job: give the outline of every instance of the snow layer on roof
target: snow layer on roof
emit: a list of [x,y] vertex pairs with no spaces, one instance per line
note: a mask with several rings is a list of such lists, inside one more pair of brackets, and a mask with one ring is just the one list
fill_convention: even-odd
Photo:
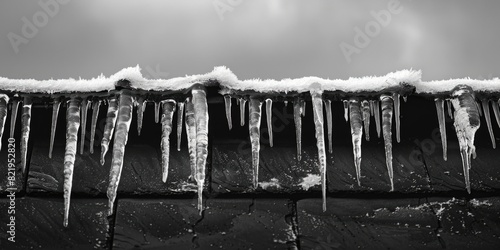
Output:
[[46,93],[50,94],[55,93],[89,92],[99,92],[114,89],[114,82],[107,78],[101,75],[101,76],[89,80],[81,79],[64,79],[52,80],[54,79],[46,80],[22,79],[11,79],[0,77],[0,90],[28,93]]
[[467,78],[461,79],[453,79],[436,81],[422,82],[415,85],[416,89],[416,93],[426,93],[433,94],[445,92],[449,92],[457,86],[460,85],[466,85],[470,87],[475,91],[494,92],[500,92],[500,79],[496,78],[489,80],[478,80]]

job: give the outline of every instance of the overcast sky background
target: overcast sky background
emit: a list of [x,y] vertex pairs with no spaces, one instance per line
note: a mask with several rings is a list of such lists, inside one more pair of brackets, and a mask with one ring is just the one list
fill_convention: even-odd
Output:
[[[11,78],[34,78],[38,79],[79,77],[90,78],[103,74],[108,76],[125,67],[139,65],[143,68],[155,69],[158,65],[163,77],[168,71],[168,78],[210,72],[215,66],[226,65],[241,79],[256,78],[293,78],[307,76],[317,76],[327,78],[346,78],[350,76],[383,75],[389,72],[407,68],[422,69],[424,80],[436,80],[461,77],[488,78],[499,75],[500,45],[500,1],[440,0],[421,0],[417,1],[401,0],[402,13],[393,15],[389,25],[383,28],[359,54],[353,54],[351,64],[346,60],[339,46],[343,41],[354,46],[355,26],[363,30],[367,23],[374,20],[369,11],[387,10],[388,0],[366,1],[340,0],[244,0],[230,11],[223,13],[224,21],[219,17],[212,0],[75,0],[61,6],[58,13],[48,21],[28,43],[20,45],[16,54],[8,37],[9,32],[22,36],[23,16],[32,21],[37,12],[43,11],[37,1],[0,1],[0,76]],[[228,0],[217,0],[222,3],[230,5]]]

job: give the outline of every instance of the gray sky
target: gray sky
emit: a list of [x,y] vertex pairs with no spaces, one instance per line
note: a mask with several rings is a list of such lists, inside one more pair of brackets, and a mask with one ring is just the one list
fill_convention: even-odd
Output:
[[[215,66],[226,65],[241,79],[256,78],[293,78],[307,76],[317,76],[327,78],[346,78],[350,76],[379,75],[406,68],[423,69],[423,80],[435,80],[469,76],[475,78],[499,76],[500,40],[500,1],[401,0],[398,13],[389,12],[388,0],[366,1],[340,0],[114,0],[70,0],[50,17],[38,3],[57,0],[37,0],[33,1],[0,1],[0,76],[12,78],[34,78],[38,79],[78,77],[89,78],[104,74],[108,76],[125,67],[139,65],[143,68],[143,74],[155,77],[145,70],[160,71],[158,75],[165,78],[210,72]],[[376,23],[370,11],[391,13],[391,17],[385,26],[378,23],[379,30],[373,29],[369,42],[352,55],[350,64],[341,50],[341,42],[355,46],[356,27],[364,32],[367,25]],[[37,33],[27,33],[32,38],[23,35],[24,17],[39,28]],[[18,44],[11,42],[13,34],[19,36]]]

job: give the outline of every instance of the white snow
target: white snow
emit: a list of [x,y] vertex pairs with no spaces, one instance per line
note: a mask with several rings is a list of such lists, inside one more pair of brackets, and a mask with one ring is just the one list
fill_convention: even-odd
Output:
[[434,94],[442,92],[446,92],[450,91],[458,85],[467,85],[471,87],[475,91],[500,92],[500,79],[496,78],[489,80],[478,80],[467,78],[461,79],[454,79],[435,81],[422,82],[418,82],[414,85],[416,88],[416,93],[425,93]]
[[273,178],[268,182],[259,182],[259,186],[263,187],[261,188],[264,189],[268,189],[270,187],[281,188],[281,186],[278,179],[277,178]]
[[302,186],[302,189],[308,191],[311,187],[321,184],[321,176],[319,175],[312,174],[308,174],[307,176],[303,178],[301,183],[298,185]]

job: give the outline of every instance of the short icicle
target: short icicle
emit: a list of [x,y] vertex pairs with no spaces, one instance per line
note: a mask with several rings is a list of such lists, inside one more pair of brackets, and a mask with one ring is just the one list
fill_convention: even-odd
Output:
[[362,103],[362,115],[365,132],[365,137],[366,141],[369,141],[370,139],[369,133],[370,121],[372,111],[371,106],[369,101],[365,100],[363,100]]
[[253,187],[256,188],[258,187],[259,161],[260,141],[260,130],[262,110],[261,111],[262,106],[262,102],[256,98],[250,97],[249,106],[249,130],[252,152],[252,156],[253,178]]
[[300,162],[301,158],[301,141],[302,121],[302,116],[301,118],[302,110],[302,106],[301,102],[303,102],[303,100],[298,97],[295,97],[295,99],[293,103],[294,113],[294,119],[296,134],[297,154],[297,158]]
[[318,153],[319,161],[318,160],[321,175],[323,207],[323,211],[326,211],[326,154],[324,138],[324,131],[323,106],[322,93],[317,86],[312,86],[311,93],[313,109],[315,128],[315,137],[316,135]]
[[443,154],[443,158],[446,162],[447,160],[447,137],[446,130],[445,117],[444,104],[444,100],[436,97],[435,102],[436,108],[439,125],[441,137]]
[[31,114],[32,106],[32,99],[29,97],[24,97],[23,104],[22,117],[21,115],[22,121],[22,133],[20,146],[21,148],[21,158],[22,168],[22,172],[24,175],[26,171],[27,159],[28,143],[30,135]]
[[51,132],[50,142],[49,151],[49,158],[51,159],[52,157],[53,149],[55,138],[57,123],[58,116],[61,102],[60,102],[59,98],[55,98],[53,101],[52,117]]
[[391,96],[385,95],[381,95],[380,100],[381,100],[382,116],[383,135],[384,139],[386,158],[386,164],[391,185],[391,191],[394,191],[393,172],[393,167],[392,158],[393,160],[392,151],[392,130],[391,132],[392,127],[393,105],[393,101]]
[[487,126],[491,140],[493,149],[496,149],[496,141],[493,130],[492,126],[490,110],[489,109],[489,101],[488,99],[484,99],[483,101],[482,99],[482,107]]
[[492,99],[492,106],[496,120],[499,127],[500,127],[500,112],[499,103],[497,101],[493,101]]
[[247,102],[245,98],[239,98],[238,101],[239,101],[240,115],[240,126],[244,126],[245,124],[245,108],[246,102]]
[[451,101],[455,110],[454,115],[454,125],[459,143],[463,166],[464,176],[467,192],[471,192],[469,172],[471,168],[471,156],[475,153],[474,139],[476,131],[480,128],[480,117],[477,103],[476,103],[473,90],[469,87],[465,85],[458,85],[452,92],[452,99]]
[[122,170],[125,151],[125,147],[127,143],[130,126],[132,118],[134,98],[131,94],[130,90],[122,90],[119,96],[119,100],[118,115],[116,123],[116,128],[113,143],[112,159],[107,192],[109,211],[109,215],[113,215],[113,208],[117,193],[117,191],[120,180]]
[[381,132],[381,125],[380,108],[380,102],[379,100],[375,100],[374,103],[374,115],[376,126],[376,127],[378,138],[380,138]]
[[144,113],[147,103],[147,101],[142,97],[138,97],[137,104],[138,102],[137,111],[137,130],[139,137],[141,134],[143,122],[143,119]]
[[106,122],[101,143],[101,160],[100,158],[101,165],[104,165],[105,161],[105,156],[109,148],[109,143],[110,143],[113,136],[116,122],[118,113],[118,101],[115,96],[113,96],[108,98],[108,106]]
[[159,102],[155,102],[155,122],[158,123],[159,123],[160,119],[160,104]]
[[270,147],[273,147],[273,137],[272,118],[272,106],[273,102],[271,99],[267,99],[265,100],[266,104],[266,110],[267,126],[268,130]]
[[178,102],[177,115],[177,151],[180,151],[181,149],[182,132],[183,128],[184,107],[184,102]]
[[168,176],[169,165],[170,145],[170,135],[172,131],[173,115],[176,109],[176,102],[173,100],[166,100],[161,103],[163,112],[161,120],[162,130],[161,140],[162,162],[162,182],[166,183]]
[[224,95],[225,110],[228,126],[229,130],[233,129],[232,128],[232,114],[231,116],[232,102],[231,97],[228,95]]
[[349,101],[347,100],[343,100],[344,110],[344,117],[346,121],[347,122],[348,122],[349,116]]
[[94,152],[94,148],[95,132],[96,130],[98,117],[101,103],[101,100],[97,100],[93,102],[92,107],[93,112],[92,115],[91,125],[91,129],[90,146],[89,144],[90,149],[90,153],[93,154]]
[[302,105],[301,112],[302,112],[301,115],[303,117],[305,117],[306,111],[306,101],[304,100],[302,100],[301,105]]
[[63,224],[66,228],[68,225],[69,211],[70,205],[70,201],[72,186],[75,157],[77,152],[77,148],[78,132],[80,125],[80,112],[81,98],[73,97],[68,103],[66,114],[66,141],[64,163],[64,220]]
[[331,100],[325,99],[324,101],[325,109],[327,117],[328,140],[329,148],[329,153],[333,153],[333,120],[332,113]]
[[478,111],[480,116],[483,116],[483,112],[482,107],[480,103],[476,101],[475,103],[476,103]]
[[80,123],[81,129],[80,148],[80,154],[83,154],[84,152],[85,141],[86,131],[87,117],[89,106],[89,101],[85,99],[84,99],[81,104],[81,125]]
[[198,189],[198,209],[201,216],[203,209],[203,204],[202,202],[205,179],[206,164],[208,153],[208,129],[209,117],[207,100],[206,95],[206,90],[204,86],[200,85],[195,85],[191,91],[192,95],[192,101],[194,110],[194,114],[196,126],[196,172],[195,179],[197,183]]
[[5,123],[7,115],[7,110],[9,99],[9,97],[8,96],[4,94],[0,94],[0,152],[2,148],[2,138],[5,126]]
[[356,172],[357,181],[359,186],[361,186],[361,161],[362,157],[361,150],[362,139],[363,129],[363,117],[360,104],[358,98],[352,98],[349,102],[351,135],[352,137],[353,151],[354,161]]
[[451,119],[453,119],[453,115],[452,104],[450,100],[449,99],[445,101],[447,102],[446,103],[448,114]]
[[394,93],[392,97],[393,97],[394,107],[394,113],[396,129],[396,139],[399,144],[400,142],[400,94],[396,93]]
[[192,101],[191,103],[191,98],[188,97],[185,102],[185,122],[187,138],[189,156],[190,162],[190,166],[191,172],[190,179],[194,179],[196,174],[196,123],[194,115],[194,107]]
[[11,114],[10,129],[10,138],[14,138],[15,129],[16,125],[17,116],[19,104],[22,102],[16,98],[12,100]]

